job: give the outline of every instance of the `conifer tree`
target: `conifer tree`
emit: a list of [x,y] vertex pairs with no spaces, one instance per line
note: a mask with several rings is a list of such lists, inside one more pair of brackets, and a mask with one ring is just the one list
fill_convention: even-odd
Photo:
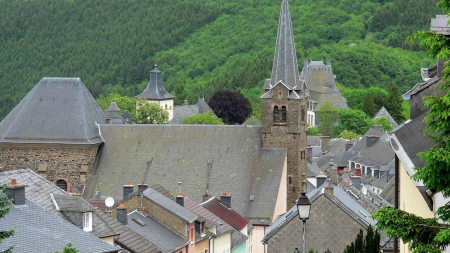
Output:
[[395,84],[391,84],[387,91],[388,91],[389,95],[389,96],[386,102],[385,107],[398,124],[400,124],[404,122],[404,117],[402,113],[403,111],[402,105],[403,101],[400,91],[397,85]]
[[350,246],[349,244],[344,251],[344,253],[379,253],[380,251],[380,235],[378,231],[376,230],[371,226],[369,226],[369,227],[366,235],[364,239],[363,231],[361,229],[357,236],[354,243],[353,241]]
[[[6,186],[1,184],[0,189],[0,219],[5,217],[12,209],[13,205],[11,201],[4,192],[4,190]],[[1,230],[0,233],[0,244],[5,239],[10,237],[14,235],[15,231],[15,227],[11,229],[7,230]],[[9,253],[13,252],[14,246],[10,246],[8,249],[0,253]]]

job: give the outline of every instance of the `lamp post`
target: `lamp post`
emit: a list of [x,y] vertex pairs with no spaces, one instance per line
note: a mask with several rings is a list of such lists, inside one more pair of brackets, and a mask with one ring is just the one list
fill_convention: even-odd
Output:
[[303,222],[303,253],[306,253],[306,244],[305,240],[306,226],[306,221],[309,217],[310,216],[310,212],[311,204],[305,192],[302,192],[301,195],[297,201],[297,206],[299,217]]
[[294,253],[300,253],[298,249],[299,248],[295,248]]

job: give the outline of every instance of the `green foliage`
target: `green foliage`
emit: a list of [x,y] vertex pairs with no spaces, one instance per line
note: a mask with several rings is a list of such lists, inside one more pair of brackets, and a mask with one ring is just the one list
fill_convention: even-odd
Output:
[[[64,248],[62,252],[61,253],[78,253],[79,251],[74,247],[73,246],[71,243],[68,243]],[[59,253],[57,250],[56,252],[53,253]]]
[[208,103],[211,108],[214,112],[216,116],[220,118],[227,124],[233,125],[236,124],[242,124],[245,120],[251,113],[251,106],[249,100],[242,95],[239,91],[232,91],[223,90],[215,92],[211,98]]
[[105,110],[109,108],[111,102],[116,102],[121,111],[121,113],[125,110],[127,110],[134,115],[136,115],[136,99],[127,96],[123,96],[117,93],[110,93],[106,96],[105,97],[102,93],[96,100],[97,102],[103,110]]
[[141,124],[167,124],[169,120],[169,116],[168,112],[155,103],[149,103],[147,100],[143,99],[137,99],[136,123]]
[[334,128],[335,133],[340,133],[345,130],[351,131],[359,135],[363,135],[372,125],[372,121],[363,111],[355,109],[340,109],[339,112],[339,116],[338,125]]
[[348,245],[344,251],[344,253],[379,253],[380,251],[380,235],[378,231],[376,230],[371,226],[369,226],[366,236],[364,237],[362,229],[357,235],[355,241],[350,244],[352,245]]
[[389,121],[385,118],[378,118],[374,120],[372,124],[380,125],[382,126],[382,130],[385,131],[389,131],[393,130],[393,127]]
[[316,250],[311,249],[307,252],[310,253],[318,253],[318,251]]
[[198,114],[191,116],[185,117],[181,119],[181,123],[184,124],[203,124],[220,125],[224,125],[223,120],[214,115],[213,115],[210,113],[201,113],[203,114]]
[[349,140],[358,138],[362,135],[359,135],[351,131],[345,130],[344,130],[339,134],[339,138],[343,138]]
[[400,91],[397,85],[395,84],[391,84],[388,89],[387,91],[388,91],[389,96],[385,104],[385,107],[387,110],[398,124],[404,123],[405,119],[403,115],[403,108],[402,103],[403,105],[403,99],[401,95]]
[[174,103],[174,105],[179,106],[184,104],[184,100],[188,99],[187,98],[187,94],[185,89],[184,78],[182,77],[178,77],[177,79],[177,83],[174,90],[173,94],[171,94],[175,96]]
[[319,133],[319,128],[317,127],[309,127],[307,130],[307,135],[310,136],[317,136]]
[[338,118],[338,109],[331,104],[330,102],[326,102],[317,110],[316,114],[318,118],[319,123],[318,125],[319,133],[320,133],[326,136],[330,136],[330,138],[333,134],[333,128]]
[[[5,192],[4,192],[6,185],[0,185],[0,219],[5,217],[13,208],[14,206],[11,201],[7,196]],[[15,228],[12,228],[12,229],[0,231],[0,243],[5,239],[10,237],[14,235],[15,231]],[[14,246],[10,246],[9,248],[2,252],[3,253],[9,253],[13,252]]]

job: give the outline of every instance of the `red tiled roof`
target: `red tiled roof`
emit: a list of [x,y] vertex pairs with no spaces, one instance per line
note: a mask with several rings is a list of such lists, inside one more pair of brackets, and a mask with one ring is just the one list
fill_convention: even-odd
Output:
[[236,229],[241,230],[250,223],[249,222],[249,221],[245,219],[245,218],[235,211],[224,206],[218,199],[214,197],[207,201],[201,204],[201,206],[202,206],[211,212],[216,215]]

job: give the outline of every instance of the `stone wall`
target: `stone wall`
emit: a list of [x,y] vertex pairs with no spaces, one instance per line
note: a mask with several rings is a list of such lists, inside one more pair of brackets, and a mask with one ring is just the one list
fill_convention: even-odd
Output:
[[43,144],[32,147],[18,146],[0,147],[0,163],[6,164],[7,170],[22,169],[30,168],[53,183],[61,179],[66,181],[69,192],[82,194],[84,187],[88,183],[91,173],[98,148],[95,144],[90,146],[84,145],[67,147],[61,146],[55,146],[53,147]]

